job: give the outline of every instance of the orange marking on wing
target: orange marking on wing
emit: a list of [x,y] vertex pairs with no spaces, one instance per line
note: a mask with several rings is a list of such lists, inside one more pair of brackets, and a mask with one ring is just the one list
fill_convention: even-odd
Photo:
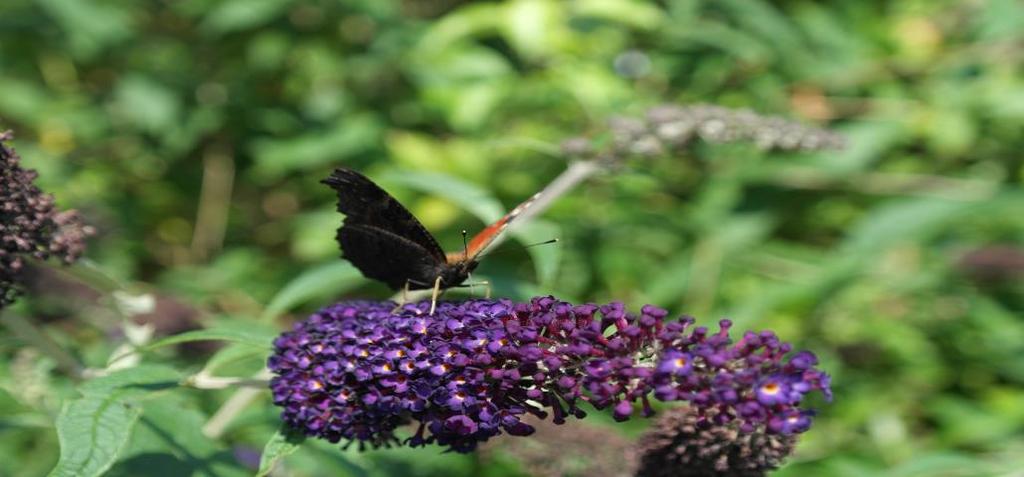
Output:
[[513,209],[507,214],[477,234],[469,241],[465,251],[448,253],[447,258],[449,263],[474,259],[487,248],[512,221],[524,211],[532,205],[541,194],[537,193]]

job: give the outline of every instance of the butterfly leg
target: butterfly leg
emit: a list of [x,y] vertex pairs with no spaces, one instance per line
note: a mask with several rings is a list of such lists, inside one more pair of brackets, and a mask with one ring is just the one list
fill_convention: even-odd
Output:
[[410,290],[410,286],[411,280],[406,280],[405,284],[402,291],[400,302],[392,309],[392,313],[396,312],[403,306],[409,302],[408,297]]
[[437,301],[440,291],[441,278],[439,275],[435,280],[434,284],[429,315],[433,315],[436,308]]
[[475,297],[475,291],[474,286],[479,285],[483,285],[485,288],[485,299],[490,299],[491,295],[491,285],[489,281],[485,280],[478,282],[474,283],[472,280],[472,274],[466,274],[469,281],[465,284],[470,288],[470,295]]
[[490,282],[486,280],[482,280],[484,281],[465,283],[454,288],[469,288],[470,290],[471,296],[475,296],[474,289],[475,286],[483,286],[485,290],[485,299],[490,299],[492,294],[492,287]]

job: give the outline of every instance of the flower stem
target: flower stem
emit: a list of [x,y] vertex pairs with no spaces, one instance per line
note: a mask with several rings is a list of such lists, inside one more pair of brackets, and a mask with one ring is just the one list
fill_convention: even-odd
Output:
[[[243,387],[237,390],[210,418],[202,428],[203,434],[211,438],[219,438],[224,432],[232,421],[251,403],[263,392],[269,387],[264,383],[257,387]],[[250,381],[264,381],[270,378],[271,373],[265,368],[255,374]],[[211,390],[220,388],[207,388]]]
[[189,377],[183,381],[182,385],[198,389],[208,389],[212,390],[233,387],[242,387],[265,388],[269,385],[269,377],[258,374],[252,378],[232,377],[222,377],[214,376],[204,373],[200,373]]

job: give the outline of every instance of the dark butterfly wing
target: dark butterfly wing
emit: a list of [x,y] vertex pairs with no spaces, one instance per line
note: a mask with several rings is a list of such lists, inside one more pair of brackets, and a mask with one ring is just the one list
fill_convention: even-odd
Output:
[[323,182],[334,189],[338,196],[338,211],[347,215],[336,236],[345,258],[355,265],[366,277],[384,282],[393,289],[400,289],[408,283],[414,288],[420,288],[433,283],[439,269],[445,266],[445,255],[433,237],[411,213],[389,194],[358,172],[339,167]]
[[[326,179],[322,182],[335,190],[338,196],[337,210],[346,215],[338,236],[340,244],[343,229],[355,225],[362,225],[397,236],[418,246],[426,256],[438,263],[445,263],[445,254],[434,238],[412,214],[393,197],[363,175],[353,170],[345,168],[338,168]],[[366,275],[367,270],[356,264]],[[346,250],[347,255],[355,250]]]
[[343,256],[359,269],[366,277],[384,282],[394,290],[402,289],[408,283],[411,289],[420,289],[429,287],[438,273],[438,263],[421,245],[394,233],[371,225],[358,223],[352,224],[347,221],[338,231],[337,239],[342,248]]

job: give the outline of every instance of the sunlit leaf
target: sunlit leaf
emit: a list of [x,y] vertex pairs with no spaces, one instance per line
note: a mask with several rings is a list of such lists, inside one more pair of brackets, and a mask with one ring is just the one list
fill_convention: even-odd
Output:
[[111,467],[128,442],[134,426],[141,413],[138,407],[116,399],[111,395],[90,394],[83,398],[67,402],[62,409],[56,424],[61,450],[60,460],[49,475],[53,477],[88,477],[101,475]]
[[242,361],[253,360],[257,357],[262,357],[266,355],[267,350],[262,348],[255,347],[244,343],[231,343],[218,350],[206,363],[203,368],[204,373],[213,375],[223,367],[231,365]]
[[110,471],[112,477],[159,476],[198,476],[211,475],[220,477],[253,476],[254,470],[246,469],[223,443],[204,435],[203,428],[209,417],[200,410],[196,404],[182,393],[165,393],[145,401],[142,415],[138,420],[134,433],[122,457]]
[[566,3],[555,0],[516,0],[511,2],[507,2],[504,14],[504,30],[509,41],[520,55],[529,58],[539,58],[550,54],[557,50],[556,42],[563,33],[564,24],[563,16]]
[[156,79],[139,75],[130,75],[120,81],[115,92],[116,102],[116,111],[126,122],[147,132],[154,133],[167,132],[178,121],[181,116],[182,105],[176,91]]
[[226,341],[245,344],[250,346],[263,348],[268,347],[277,333],[273,328],[250,320],[227,322],[222,321],[210,328],[185,332],[170,336],[154,342],[144,347],[145,350],[151,350],[175,344],[198,341]]
[[500,24],[503,6],[498,4],[484,3],[468,4],[454,12],[444,16],[441,20],[431,25],[430,29],[422,36],[417,48],[417,56],[425,56],[429,58],[438,53],[450,48],[451,44],[472,37],[473,35],[496,31]]
[[627,0],[580,0],[573,3],[573,13],[579,16],[600,18],[608,21],[625,23],[636,28],[648,30],[656,28],[665,20],[664,14],[657,7],[652,4]]
[[[568,246],[561,237],[561,227],[554,222],[535,219],[512,231],[518,241],[529,246],[527,250],[534,265],[537,281],[542,287],[551,285],[558,273],[564,247]],[[542,245],[536,245],[557,238],[560,242]]]
[[89,58],[98,54],[106,48],[126,39],[133,33],[130,13],[110,3],[90,0],[41,0],[37,3],[47,11],[67,33],[72,50],[78,57]]
[[[306,170],[332,164],[336,164],[345,159],[366,152],[379,143],[379,137],[382,131],[379,123],[372,116],[358,116],[342,119],[326,129],[311,131],[302,135],[280,139],[274,138],[262,138],[254,140],[249,147],[256,160],[256,173],[264,179],[274,179],[291,172]],[[310,185],[315,184],[318,180],[311,180]]]
[[381,176],[381,180],[400,183],[413,188],[443,197],[456,204],[473,214],[479,219],[487,223],[493,222],[502,216],[505,207],[487,191],[475,185],[444,174],[424,172],[413,174],[389,173]]
[[292,430],[283,424],[271,437],[266,444],[261,455],[259,469],[256,477],[262,477],[270,474],[279,461],[296,451],[305,439],[305,436],[298,432]]
[[360,272],[348,262],[340,259],[320,266],[311,268],[301,275],[294,279],[277,293],[267,306],[262,315],[261,321],[271,320],[278,315],[317,298],[323,298],[343,293],[365,282]]
[[177,386],[183,374],[170,366],[153,364],[144,364],[135,367],[119,370],[107,375],[85,381],[77,390],[86,395],[109,395],[116,392],[122,398],[138,396],[150,392]]
[[220,34],[257,27],[271,20],[284,12],[293,0],[229,0],[221,3],[207,14],[201,25],[201,29]]

